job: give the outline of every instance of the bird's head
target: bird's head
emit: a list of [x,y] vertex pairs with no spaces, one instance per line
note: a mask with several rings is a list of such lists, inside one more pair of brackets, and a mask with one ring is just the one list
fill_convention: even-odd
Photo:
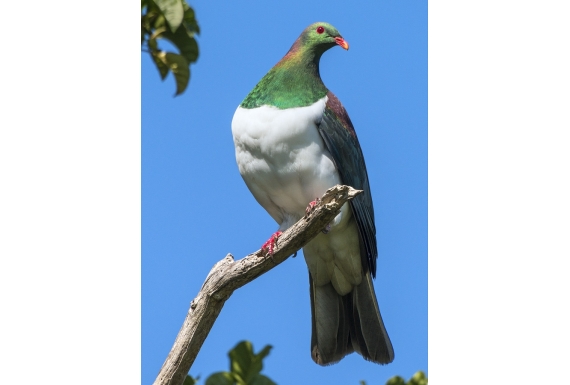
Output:
[[348,51],[349,44],[345,41],[336,28],[329,24],[324,22],[318,22],[310,25],[304,30],[299,39],[303,45],[307,48],[315,50],[317,52],[321,53],[337,45],[338,45]]

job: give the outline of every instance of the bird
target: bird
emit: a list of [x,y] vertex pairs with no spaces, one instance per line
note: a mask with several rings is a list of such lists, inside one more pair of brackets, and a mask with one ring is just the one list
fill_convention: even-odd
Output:
[[257,201],[280,226],[263,246],[271,253],[279,235],[305,215],[328,188],[341,184],[349,185],[364,192],[342,206],[340,212],[329,225],[303,248],[303,254],[308,267],[312,326],[311,339],[311,358],[321,366],[337,363],[348,354],[357,352],[366,360],[381,364],[388,364],[394,360],[394,350],[381,316],[372,281],[376,274],[377,247],[373,205],[364,157],[353,125],[342,103],[324,84],[319,74],[319,62],[323,53],[333,47],[339,46],[348,51],[349,44],[330,23],[318,22],[308,26],[295,41],[287,53],[255,86],[236,109],[231,124],[237,165],[244,182]]

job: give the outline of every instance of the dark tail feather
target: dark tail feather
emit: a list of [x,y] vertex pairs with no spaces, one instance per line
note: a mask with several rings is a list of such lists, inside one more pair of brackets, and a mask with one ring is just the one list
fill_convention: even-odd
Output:
[[370,273],[366,273],[363,277],[361,284],[355,287],[352,292],[345,296],[352,304],[351,335],[353,348],[367,360],[381,364],[386,364],[394,361],[394,353],[392,345],[382,320],[376,298],[370,275]]
[[366,273],[361,284],[354,288],[352,292],[344,296],[340,296],[330,283],[322,286],[316,287],[310,275],[310,286],[312,323],[311,356],[318,365],[328,365],[338,362],[346,355],[356,351],[367,360],[382,364],[391,363],[394,358],[394,352],[381,318],[369,273]]
[[309,272],[311,303],[312,325],[311,350],[311,354],[314,361],[320,365],[329,365],[337,362],[346,355],[354,351],[350,339],[350,334],[349,315],[342,297],[336,292],[331,283],[317,287],[314,283]]

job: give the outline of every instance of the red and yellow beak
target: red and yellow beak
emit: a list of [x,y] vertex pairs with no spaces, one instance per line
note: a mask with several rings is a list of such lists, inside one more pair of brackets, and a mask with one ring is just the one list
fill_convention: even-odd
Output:
[[341,37],[335,37],[335,39],[336,43],[346,50],[350,49],[349,48],[349,44]]

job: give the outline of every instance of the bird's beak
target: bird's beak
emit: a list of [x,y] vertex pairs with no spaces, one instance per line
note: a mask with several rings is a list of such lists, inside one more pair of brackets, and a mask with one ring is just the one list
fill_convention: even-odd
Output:
[[346,50],[350,49],[349,48],[349,44],[341,37],[335,37],[335,39],[336,43]]

